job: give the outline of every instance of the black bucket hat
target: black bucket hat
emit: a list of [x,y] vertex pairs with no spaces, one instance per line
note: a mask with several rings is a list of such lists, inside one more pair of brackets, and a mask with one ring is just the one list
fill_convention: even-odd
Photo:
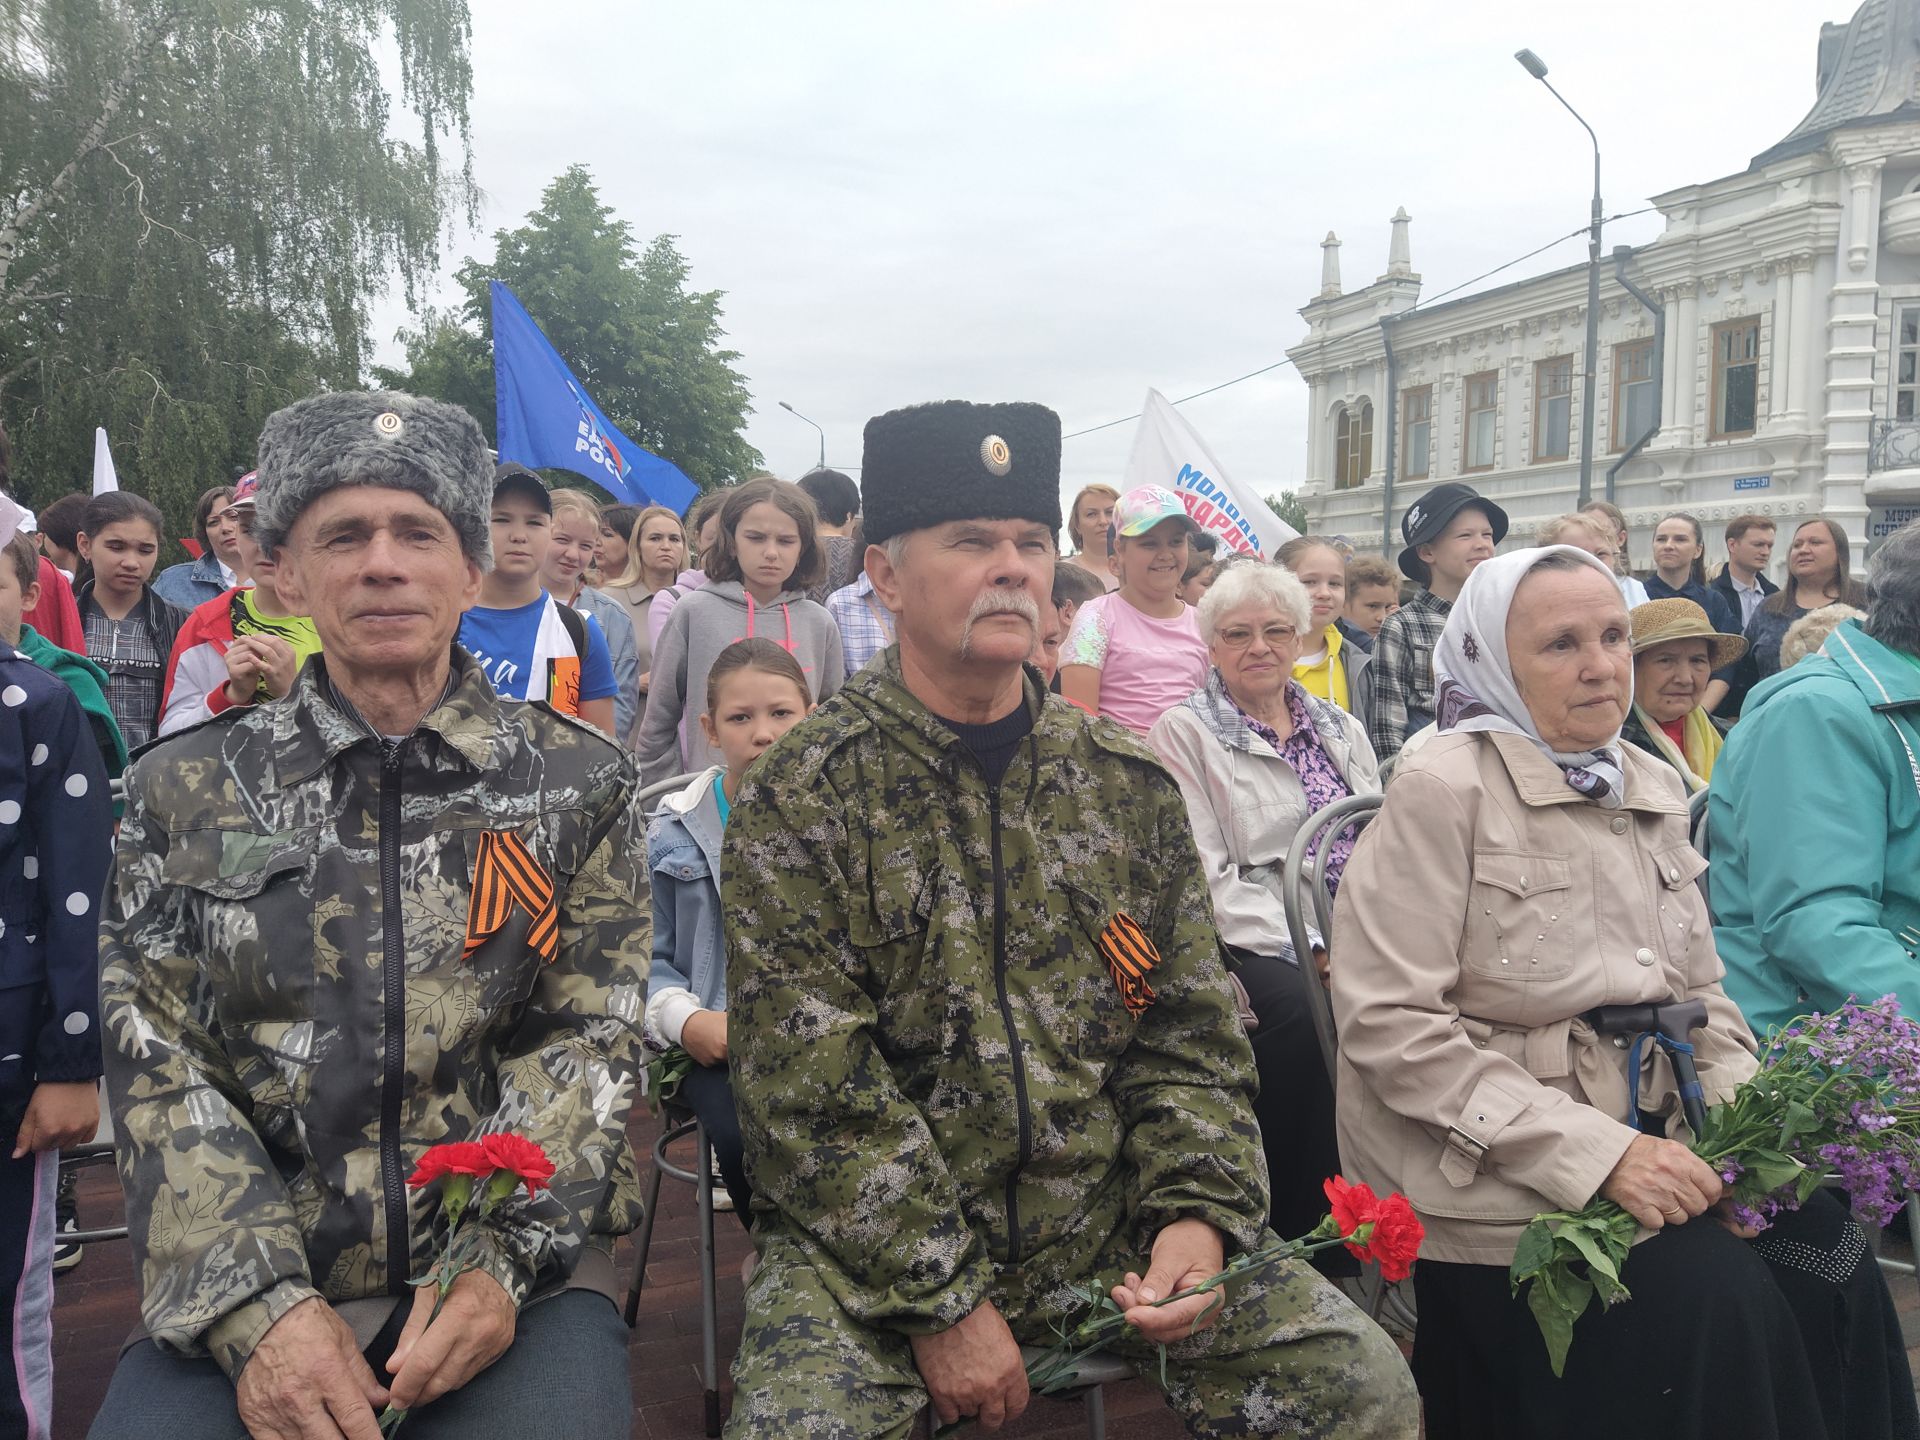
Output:
[[1401,527],[1406,547],[1399,555],[1399,567],[1402,573],[1424,586],[1431,580],[1431,569],[1417,554],[1418,547],[1435,541],[1443,534],[1457,513],[1464,508],[1475,507],[1487,515],[1491,523],[1496,545],[1504,539],[1509,529],[1509,520],[1504,510],[1465,484],[1450,482],[1434,487],[1409,507],[1402,518]]

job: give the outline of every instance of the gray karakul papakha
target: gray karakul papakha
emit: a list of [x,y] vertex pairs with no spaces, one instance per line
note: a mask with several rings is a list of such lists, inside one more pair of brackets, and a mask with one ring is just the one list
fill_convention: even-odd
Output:
[[484,567],[491,567],[490,508],[494,482],[494,463],[478,423],[461,407],[396,391],[358,391],[323,394],[291,404],[268,417],[258,442],[259,485],[255,535],[268,553],[283,544],[301,512],[323,493],[342,486],[369,485],[413,491],[446,516],[459,536],[464,552]]

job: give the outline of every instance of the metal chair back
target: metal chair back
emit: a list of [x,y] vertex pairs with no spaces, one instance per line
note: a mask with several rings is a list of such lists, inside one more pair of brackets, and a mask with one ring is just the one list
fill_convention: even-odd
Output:
[[[112,1167],[115,1163],[115,1150],[112,1141],[96,1141],[61,1149],[58,1167],[62,1175],[74,1173],[90,1166]],[[59,1237],[63,1241],[83,1245],[128,1238],[128,1227],[123,1224],[94,1228],[76,1232],[69,1232]]]
[[[1358,833],[1378,814],[1383,798],[1379,793],[1344,797],[1306,819],[1291,843],[1283,873],[1282,896],[1288,935],[1305,976],[1304,990],[1330,1084],[1337,1086],[1337,1035],[1329,990],[1313,975],[1312,934],[1316,930],[1332,962],[1333,899],[1327,884],[1326,871],[1332,839],[1351,826]],[[1387,1318],[1406,1335],[1413,1335],[1418,1320],[1408,1286],[1380,1281],[1377,1271],[1369,1271],[1355,1282],[1356,1297],[1371,1319]]]
[[[1333,901],[1326,882],[1326,871],[1331,839],[1347,828],[1362,829],[1380,809],[1381,794],[1347,796],[1315,813],[1304,822],[1290,843],[1282,881],[1282,898],[1288,934],[1303,972],[1312,972],[1312,931],[1317,931],[1331,956]],[[1337,1039],[1329,994],[1323,986],[1311,982],[1303,987],[1309,996],[1310,1013],[1330,1080],[1336,1074]]]
[[655,802],[686,787],[699,772],[685,772],[645,786],[635,795],[635,801],[649,814]]

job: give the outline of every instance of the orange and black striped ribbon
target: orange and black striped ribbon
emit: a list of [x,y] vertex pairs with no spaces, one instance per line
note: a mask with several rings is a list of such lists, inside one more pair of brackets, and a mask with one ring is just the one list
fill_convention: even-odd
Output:
[[527,912],[532,922],[526,943],[549,964],[557,958],[558,914],[552,879],[516,833],[488,831],[480,835],[462,960],[467,959],[504,924],[516,905]]
[[1145,977],[1159,961],[1157,949],[1136,921],[1124,912],[1117,912],[1098,938],[1098,947],[1108,966],[1130,1015],[1137,1019],[1157,997]]

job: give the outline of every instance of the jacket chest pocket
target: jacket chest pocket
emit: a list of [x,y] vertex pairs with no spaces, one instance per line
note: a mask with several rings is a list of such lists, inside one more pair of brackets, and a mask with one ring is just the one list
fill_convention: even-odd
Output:
[[459,985],[472,989],[480,1017],[520,1004],[530,995],[543,965],[557,957],[559,942],[559,907],[568,878],[557,872],[550,846],[541,844],[537,829],[531,834],[510,828],[493,831],[474,829],[457,832],[443,860],[456,880],[465,880],[462,933],[433,948],[456,960]]
[[272,834],[215,830],[174,835],[162,864],[162,880],[188,892],[186,943],[207,980],[213,1008],[222,1025],[245,1035],[254,1027],[310,1021],[314,1013],[316,914],[309,867],[318,837],[305,833]]
[[848,937],[862,968],[861,980],[874,1001],[887,1054],[903,1059],[951,1054],[970,1022],[970,1011],[979,1001],[978,942],[979,914],[967,898],[943,907],[943,923],[937,934],[931,920],[942,893],[942,873],[937,865],[923,867],[913,855],[872,856],[865,887],[849,887]]
[[1708,863],[1689,843],[1681,843],[1654,852],[1656,917],[1664,956],[1673,968],[1682,975],[1686,975],[1692,953],[1696,917],[1704,920],[1704,901],[1696,888],[1697,879],[1709,868]]
[[1464,964],[1470,972],[1491,978],[1528,982],[1564,978],[1574,969],[1575,953],[1570,860],[1564,857],[1508,850],[1476,850],[1474,858]]

